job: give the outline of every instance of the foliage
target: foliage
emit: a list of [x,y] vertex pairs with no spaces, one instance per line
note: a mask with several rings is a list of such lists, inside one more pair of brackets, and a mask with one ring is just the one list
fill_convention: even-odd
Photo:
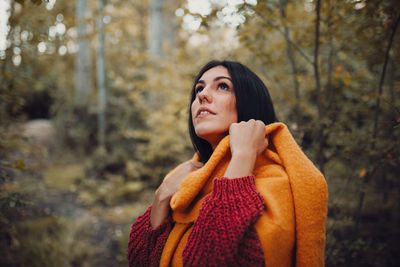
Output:
[[[130,222],[152,201],[144,196],[159,185],[166,173],[179,163],[192,157],[193,152],[187,131],[187,123],[189,94],[195,74],[204,63],[213,58],[238,60],[249,66],[266,82],[272,96],[279,119],[287,124],[309,157],[314,160],[321,158],[330,193],[327,229],[326,266],[397,266],[400,260],[395,251],[399,219],[400,128],[399,69],[400,55],[399,28],[394,35],[387,62],[385,57],[392,32],[400,11],[400,2],[393,0],[343,1],[321,0],[320,48],[318,64],[321,76],[323,113],[319,120],[314,70],[315,28],[315,1],[270,0],[266,1],[239,1],[229,8],[213,0],[209,15],[192,14],[183,1],[165,1],[165,24],[170,26],[164,37],[164,58],[151,58],[147,56],[150,0],[131,1],[110,0],[101,15],[94,0],[88,3],[89,15],[85,21],[91,30],[86,37],[90,42],[93,56],[96,48],[95,18],[104,14],[106,41],[106,63],[108,83],[106,143],[104,150],[98,148],[97,125],[98,106],[97,89],[91,88],[87,102],[77,106],[74,93],[74,72],[77,40],[74,2],[58,1],[50,8],[38,1],[12,1],[7,48],[0,52],[0,219],[1,235],[7,237],[0,243],[2,255],[17,255],[22,249],[26,252],[13,260],[8,256],[1,257],[7,264],[22,265],[29,259],[37,259],[32,265],[42,265],[63,261],[73,265],[94,263],[93,258],[105,250],[97,250],[91,242],[97,238],[88,226],[95,218],[103,228],[112,229],[106,243],[115,254],[119,265],[124,263],[124,249]],[[85,214],[78,225],[70,215],[44,214],[39,191],[33,194],[32,184],[53,190],[56,194],[74,196],[74,209]],[[51,120],[57,131],[55,145],[49,149],[41,147],[24,135],[24,122],[38,118]],[[187,29],[190,18],[201,19],[201,26],[196,30]],[[244,20],[236,26],[229,24],[230,12]],[[181,17],[173,16],[179,6],[185,11]],[[379,88],[382,77],[384,81],[380,95]],[[122,211],[118,217],[111,210]],[[37,246],[31,241],[36,239],[41,245]],[[28,242],[20,242],[26,234]],[[77,241],[79,236],[85,237],[83,241]],[[320,128],[323,138],[319,140]]]

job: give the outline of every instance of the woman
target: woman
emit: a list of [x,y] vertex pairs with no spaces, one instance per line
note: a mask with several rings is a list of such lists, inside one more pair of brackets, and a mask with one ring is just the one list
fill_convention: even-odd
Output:
[[196,153],[192,160],[183,163],[168,174],[158,189],[152,205],[132,226],[128,251],[129,266],[302,266],[323,266],[327,196],[327,190],[324,178],[299,148],[285,126],[276,122],[273,106],[266,86],[253,72],[240,63],[227,61],[211,61],[202,68],[194,83],[190,103],[189,130]]

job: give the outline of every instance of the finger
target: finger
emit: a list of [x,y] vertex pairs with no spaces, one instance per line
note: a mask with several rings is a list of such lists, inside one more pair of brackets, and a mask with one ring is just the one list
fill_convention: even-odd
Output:
[[265,126],[264,122],[260,120],[256,120],[256,123],[261,126]]
[[204,164],[201,162],[192,162],[192,166],[197,168],[201,168]]
[[236,125],[239,125],[239,123],[232,123],[229,128],[229,134],[231,134],[233,130],[234,129],[238,126]]

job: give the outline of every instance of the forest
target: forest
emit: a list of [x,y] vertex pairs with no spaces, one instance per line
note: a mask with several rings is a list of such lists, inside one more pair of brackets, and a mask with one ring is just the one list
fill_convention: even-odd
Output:
[[131,1],[113,0],[0,0],[0,266],[127,266],[126,252],[131,223],[153,202],[154,193],[166,174],[178,164],[191,158],[194,152],[187,129],[188,109],[193,80],[201,67],[211,59],[240,61],[262,78],[270,92],[279,121],[285,123],[303,150],[325,176],[329,192],[328,215],[326,230],[325,266],[400,266],[400,126],[400,0],[142,0]]

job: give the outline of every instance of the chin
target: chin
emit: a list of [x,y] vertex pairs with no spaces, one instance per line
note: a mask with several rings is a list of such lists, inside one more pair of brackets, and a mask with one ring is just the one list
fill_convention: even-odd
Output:
[[199,129],[200,130],[196,130],[196,135],[200,138],[210,143],[211,145],[217,143],[224,137],[227,135],[226,131],[225,131],[222,133],[216,133],[215,131],[211,131],[207,130],[202,131]]

